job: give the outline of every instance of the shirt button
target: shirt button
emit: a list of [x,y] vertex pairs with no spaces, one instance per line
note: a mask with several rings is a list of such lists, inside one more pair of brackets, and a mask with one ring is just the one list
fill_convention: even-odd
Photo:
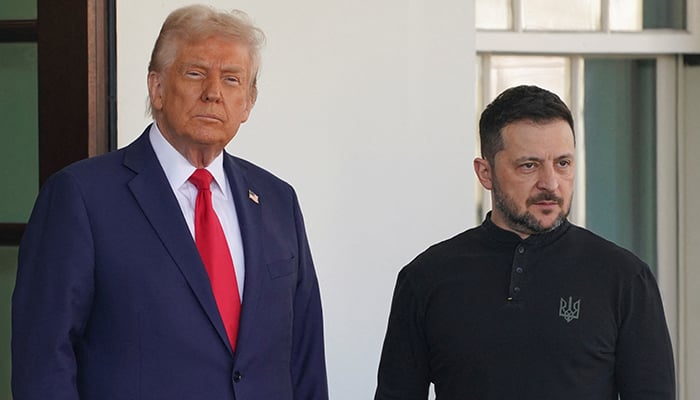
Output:
[[518,274],[522,274],[524,271],[522,267],[518,267],[517,266],[516,271]]
[[513,290],[515,294],[519,293],[521,289],[519,289],[521,288],[517,286],[513,288]]
[[519,254],[523,254],[525,252],[525,248],[523,246],[519,246],[517,249],[517,251]]
[[241,373],[239,371],[235,371],[233,375],[233,380],[235,383],[239,383],[241,381],[242,377]]

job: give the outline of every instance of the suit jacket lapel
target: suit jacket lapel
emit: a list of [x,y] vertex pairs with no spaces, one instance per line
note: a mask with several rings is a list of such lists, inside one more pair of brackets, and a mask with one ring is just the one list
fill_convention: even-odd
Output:
[[[262,251],[262,234],[261,215],[264,204],[264,196],[256,189],[255,182],[250,181],[245,169],[241,164],[236,162],[235,158],[225,152],[224,159],[224,166],[232,191],[242,238],[245,257],[245,278],[237,349],[246,349],[245,342],[253,337],[256,324],[254,320],[255,311],[259,303],[262,281],[266,275],[266,268]],[[260,195],[259,202],[253,201],[250,197],[250,192]]]
[[222,339],[230,349],[226,333],[212,293],[209,280],[195,244],[174,194],[150,144],[147,128],[140,138],[125,150],[124,165],[136,172],[135,176],[128,185],[142,210],[191,288],[200,304]]

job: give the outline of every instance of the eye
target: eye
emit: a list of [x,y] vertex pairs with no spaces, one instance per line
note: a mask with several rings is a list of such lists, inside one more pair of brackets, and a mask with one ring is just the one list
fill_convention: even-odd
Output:
[[240,83],[240,78],[236,76],[228,76],[224,78],[224,81],[229,84],[236,84]]
[[198,79],[204,77],[204,74],[198,71],[194,70],[187,70],[189,71],[185,71],[185,76],[190,77],[188,78]]
[[558,160],[558,166],[564,168],[571,166],[572,162],[572,161],[568,159]]
[[535,172],[539,166],[539,164],[535,161],[526,161],[519,164],[518,165],[518,172],[519,170],[521,174],[529,174]]

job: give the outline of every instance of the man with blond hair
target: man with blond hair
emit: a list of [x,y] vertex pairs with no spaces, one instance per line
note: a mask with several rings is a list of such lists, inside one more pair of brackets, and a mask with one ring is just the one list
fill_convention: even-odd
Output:
[[150,108],[154,121],[134,143],[116,152],[73,164],[51,177],[42,188],[20,247],[17,281],[13,299],[13,395],[16,400],[150,400],[159,399],[245,400],[328,399],[319,288],[299,206],[293,187],[260,168],[223,150],[249,116],[257,96],[256,81],[263,35],[242,12],[222,12],[206,6],[187,6],[174,11],[166,19],[154,47],[148,73]]

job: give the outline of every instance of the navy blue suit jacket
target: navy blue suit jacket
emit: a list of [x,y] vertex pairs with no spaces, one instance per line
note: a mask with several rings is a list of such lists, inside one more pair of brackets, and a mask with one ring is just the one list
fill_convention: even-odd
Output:
[[[42,188],[20,246],[18,271],[12,311],[12,383],[14,400],[159,400],[246,400],[327,399],[321,306],[318,284],[296,195],[292,187],[260,168],[225,153],[224,166],[232,190],[244,245],[246,274],[238,343],[235,354],[231,352],[202,261],[178,204],[145,131],[134,143],[116,152],[75,163],[50,178]],[[249,190],[258,195],[258,203],[249,199]]]

